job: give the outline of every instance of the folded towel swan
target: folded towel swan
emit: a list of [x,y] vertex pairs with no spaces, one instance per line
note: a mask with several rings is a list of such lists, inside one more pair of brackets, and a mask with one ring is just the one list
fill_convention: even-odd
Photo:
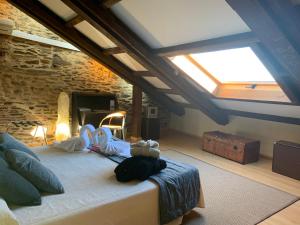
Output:
[[112,135],[112,133],[110,129],[106,127],[101,127],[97,129],[96,128],[94,135],[94,147],[98,148],[99,152],[100,152],[106,155],[124,155],[129,156],[130,154],[130,144],[127,142],[119,139]]
[[54,144],[55,147],[62,149],[66,151],[71,152],[81,151],[85,149],[91,149],[95,151],[98,151],[106,155],[125,155],[130,156],[130,144],[117,138],[113,136],[110,129],[105,127],[101,127],[97,129],[91,124],[87,124],[82,127],[80,131],[80,137],[74,137],[65,141],[58,143]]

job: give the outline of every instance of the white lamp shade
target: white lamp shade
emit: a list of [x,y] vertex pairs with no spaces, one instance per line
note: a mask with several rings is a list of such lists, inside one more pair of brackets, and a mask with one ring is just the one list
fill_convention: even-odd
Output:
[[40,125],[36,126],[32,131],[31,134],[33,137],[40,138],[45,138],[47,132],[47,128]]
[[58,124],[57,124],[56,128],[55,137],[57,141],[62,141],[66,140],[71,137],[70,128],[69,124],[64,123],[60,123]]

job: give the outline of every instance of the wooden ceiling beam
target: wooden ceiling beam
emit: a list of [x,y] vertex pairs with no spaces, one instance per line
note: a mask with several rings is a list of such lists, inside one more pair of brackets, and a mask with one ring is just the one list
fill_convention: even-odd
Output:
[[135,71],[132,73],[136,76],[143,77],[156,77],[157,75],[154,71],[154,73],[150,71]]
[[72,27],[80,23],[84,20],[81,16],[78,15],[76,16],[70,20],[66,22],[66,26],[68,27]]
[[111,55],[123,53],[125,53],[127,52],[123,49],[119,47],[116,47],[112,48],[104,49],[103,52],[104,55]]
[[181,103],[182,107],[186,108],[197,109],[195,106],[189,103]]
[[228,114],[235,116],[251,118],[260,120],[273,121],[283,123],[291,124],[296,125],[300,125],[300,120],[299,118],[287,117],[274,115],[258,113],[248,112],[236,110],[225,110],[229,113]]
[[155,48],[154,53],[160,56],[164,56],[169,57],[179,55],[183,55],[197,53],[205,52],[222,50],[229,49],[245,47],[255,43],[259,42],[259,40],[254,33],[250,32],[245,32],[247,33],[236,34],[222,37],[216,38],[200,41],[184,44],[156,49]]
[[265,67],[269,70],[275,80],[282,90],[291,101],[296,103],[299,102],[300,90],[295,82],[293,82],[287,71],[282,67],[268,50],[260,43],[250,46],[257,56],[263,63]]
[[157,88],[156,90],[163,93],[168,94],[174,94],[179,95],[181,94],[177,92],[179,91],[173,89],[169,89]]
[[290,42],[298,51],[299,54],[300,52],[300,26],[298,21],[300,21],[300,14],[296,7],[295,6],[291,1],[273,0],[263,0],[262,3],[264,7],[269,14],[286,36],[287,38]]
[[141,87],[145,93],[147,93],[151,98],[167,108],[172,112],[178,115],[184,115],[184,108],[166,96],[154,90],[156,89],[146,81],[133,75],[132,71],[123,64],[111,56],[104,55],[103,50],[96,44],[92,41],[87,38],[82,34],[74,28],[66,26],[64,21],[41,3],[39,1],[31,0],[23,1],[25,0],[9,0],[10,4],[11,3],[24,12],[57,34],[63,37],[63,38],[77,47],[88,55],[95,59],[131,84]]
[[102,6],[104,6],[106,8],[110,8],[121,1],[122,0],[102,0],[101,3],[102,1]]
[[109,10],[101,7],[97,7],[97,2],[86,0],[62,0],[65,4],[86,20],[120,47],[124,48],[127,52],[131,52],[131,56],[150,71],[156,71],[159,79],[166,83],[170,87],[179,91],[183,97],[196,106],[205,114],[216,122],[223,125],[227,124],[229,122],[229,118],[226,112],[222,111],[207,95],[203,95],[199,90],[188,82],[185,78],[188,75],[183,76],[176,74],[173,68],[166,63],[162,58],[153,53],[149,46],[145,43]]
[[[77,6],[76,1],[68,0],[62,0],[62,1],[80,15],[93,26],[97,29],[103,34],[107,37],[119,47],[125,50],[128,54],[149,71],[153,73],[157,74],[164,83],[169,83],[169,81],[165,76],[161,76],[159,73],[155,72],[157,70],[153,70],[145,60],[143,60],[127,48],[126,49],[126,45],[123,45],[118,38],[114,38],[116,37],[110,33],[96,22],[95,19],[92,18],[89,13],[87,13],[79,7]],[[110,10],[105,7],[98,7],[96,3],[97,2],[85,1],[78,1],[80,5],[80,3],[84,4],[84,5],[88,4],[92,4],[93,7],[97,7],[97,10],[101,13],[109,11]],[[112,23],[115,18],[114,19],[110,18],[107,19],[112,19]],[[170,87],[173,84],[169,84]]]
[[[283,29],[282,25],[287,23],[277,17],[277,15],[274,11],[275,7],[278,10],[283,10],[274,5],[287,1],[267,0],[225,0],[238,14],[247,24],[255,35],[258,37],[262,44],[280,65],[284,69],[284,73],[281,75],[283,80],[288,80],[289,83],[300,89],[300,59],[299,48],[297,48],[296,43],[292,41],[290,32],[291,28],[287,33],[287,29]],[[298,103],[300,102],[300,96],[297,91],[294,94]],[[294,26],[298,26],[297,21],[293,21]],[[285,12],[285,16],[289,17],[288,12]],[[291,20],[287,26],[291,26]],[[287,90],[290,87],[286,87]]]

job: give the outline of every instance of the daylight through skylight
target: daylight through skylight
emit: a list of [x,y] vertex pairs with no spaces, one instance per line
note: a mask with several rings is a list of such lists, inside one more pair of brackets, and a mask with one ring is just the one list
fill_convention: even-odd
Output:
[[256,83],[276,83],[273,77],[260,60],[255,54],[250,47],[241,48],[233,49],[211,52],[199,53],[190,55],[193,59],[207,70],[211,74],[218,80],[222,83],[241,83],[245,82]]
[[185,56],[178,56],[170,58],[172,62],[176,65],[189,76],[203,87],[209,91],[211,93],[217,88],[217,84],[211,79],[203,72],[186,58]]
[[254,51],[249,47],[244,47],[242,48],[230,49],[211,52],[199,53],[169,57],[170,60],[188,76],[205,89],[216,97],[220,98],[265,101],[290,102],[289,99],[281,88],[277,83],[263,63],[256,55]]

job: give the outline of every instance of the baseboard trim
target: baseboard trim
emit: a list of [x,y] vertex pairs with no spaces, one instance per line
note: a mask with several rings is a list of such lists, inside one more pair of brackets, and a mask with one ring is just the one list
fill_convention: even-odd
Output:
[[199,136],[188,133],[178,130],[177,130],[173,128],[169,128],[168,131],[169,132],[173,132],[187,136],[194,138],[200,138],[200,142],[202,138],[202,136]]

